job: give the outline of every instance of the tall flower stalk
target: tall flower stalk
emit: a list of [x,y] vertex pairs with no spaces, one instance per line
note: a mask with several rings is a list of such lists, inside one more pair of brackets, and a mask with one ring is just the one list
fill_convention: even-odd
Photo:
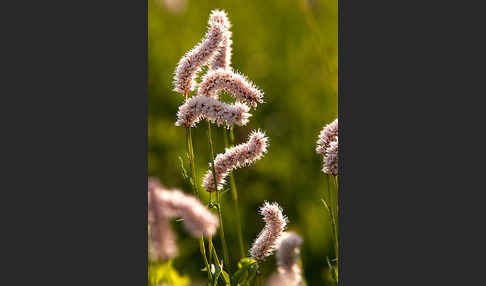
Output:
[[[226,176],[230,177],[232,198],[237,219],[237,229],[240,254],[244,257],[245,253],[238,202],[238,195],[235,180],[232,171],[237,168],[245,167],[260,159],[266,151],[268,139],[262,131],[253,131],[247,142],[234,146],[233,125],[243,126],[247,124],[251,116],[249,107],[256,108],[257,103],[263,103],[263,92],[243,75],[234,71],[231,66],[231,24],[225,12],[220,10],[213,10],[208,21],[208,30],[205,36],[198,45],[188,52],[180,59],[174,75],[174,91],[183,94],[185,101],[178,109],[176,126],[186,127],[186,142],[191,172],[190,181],[195,196],[199,197],[195,155],[191,130],[204,118],[208,121],[208,135],[210,167],[203,180],[203,188],[209,192],[209,209],[216,207],[219,224],[219,231],[221,243],[223,250],[223,260],[219,259],[211,237],[207,237],[209,255],[207,253],[203,235],[200,240],[200,251],[203,256],[210,285],[217,285],[219,277],[224,277],[227,286],[230,283],[228,273],[223,270],[223,264],[227,265],[228,270],[231,266],[231,260],[225,235],[222,211],[222,192]],[[231,141],[231,147],[228,141],[226,129],[224,135],[226,151],[215,156],[214,143],[212,136],[212,122],[219,126],[224,125],[230,131]],[[235,100],[234,104],[220,101],[218,94],[222,91],[228,92]],[[209,70],[198,85],[196,78],[204,66],[209,66]],[[253,272],[258,265],[256,261],[246,258],[249,264]],[[248,281],[236,281],[240,286],[250,282],[250,270],[248,270]],[[258,275],[257,281],[262,282],[262,276]],[[212,192],[216,193],[214,203]],[[195,96],[188,96],[195,91]],[[262,251],[270,251],[268,248]]]
[[[242,230],[241,223],[241,219],[238,202],[238,194],[236,186],[236,184],[233,172],[231,172],[230,175],[230,183],[232,194],[232,198],[234,205],[234,209],[236,216],[237,226],[237,232],[239,245],[240,253],[241,258],[246,256],[245,255],[245,251]],[[225,148],[229,148],[233,146],[234,144],[233,127],[231,127],[230,131],[225,130],[224,135]],[[228,138],[228,133],[230,133],[231,141],[231,146],[229,145]]]
[[336,218],[338,214],[338,203],[337,199],[338,191],[337,179],[338,173],[339,137],[338,120],[337,117],[334,121],[326,125],[321,131],[318,137],[316,149],[316,153],[317,153],[323,156],[323,166],[322,171],[327,174],[327,187],[328,192],[327,199],[321,199],[329,215],[332,237],[331,237],[334,250],[334,258],[332,261],[328,258],[328,264],[335,283],[338,284],[338,272],[335,266],[333,268],[333,262],[337,262],[339,258],[338,233]]
[[[229,266],[231,264],[230,263],[227,245],[225,237],[223,224],[222,213],[222,205],[220,199],[220,191],[216,190],[216,196],[218,213],[219,219],[221,223],[220,232],[220,236],[223,248],[223,252],[224,262],[228,263]],[[212,172],[214,177],[213,178],[216,182],[216,175],[214,167],[214,151],[212,138],[211,131],[211,123],[212,122],[208,121],[208,137],[210,149],[211,162]]]
[[[195,196],[199,198],[199,193],[197,187],[197,178],[195,164],[195,160],[193,143],[192,136],[191,127],[186,127],[186,143],[189,160],[189,163],[191,171],[192,178],[190,183],[193,189]],[[206,249],[204,241],[204,236],[201,235],[199,241],[200,247],[200,251],[204,261],[207,270],[208,279],[212,282],[212,274],[210,270],[209,272],[210,266],[211,256],[212,250],[211,251],[212,240],[211,235],[208,239],[209,242],[210,260],[207,259]],[[189,91],[187,89],[184,93],[185,98],[187,101]],[[222,220],[220,223],[222,224]]]

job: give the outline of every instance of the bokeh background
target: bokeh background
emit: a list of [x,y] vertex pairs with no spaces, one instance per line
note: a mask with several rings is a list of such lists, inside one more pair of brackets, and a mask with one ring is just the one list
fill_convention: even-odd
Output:
[[[250,130],[259,129],[265,131],[270,141],[268,152],[264,158],[249,168],[239,169],[234,172],[239,196],[245,246],[247,250],[264,225],[257,208],[266,200],[276,201],[282,206],[290,221],[289,228],[303,236],[302,260],[305,279],[309,285],[330,285],[326,256],[332,254],[328,216],[320,201],[327,193],[327,180],[321,169],[322,158],[315,153],[315,145],[320,129],[337,117],[338,19],[337,0],[247,0],[243,1],[161,0],[148,0],[148,112],[148,171],[150,176],[157,177],[167,187],[180,189],[192,194],[191,186],[182,177],[180,157],[184,159],[185,167],[190,170],[186,159],[185,129],[174,125],[178,108],[183,102],[183,96],[172,91],[172,77],[178,60],[202,38],[206,31],[208,17],[212,9],[225,9],[232,23],[233,47],[232,67],[244,74],[265,92],[264,103],[251,111],[253,115],[248,126],[235,128],[235,143],[245,142]],[[206,279],[205,273],[200,271],[203,262],[199,252],[199,243],[182,232],[179,223],[174,222],[173,228],[178,231],[178,242],[181,254],[172,262],[179,272],[195,281]],[[193,131],[199,184],[208,167],[209,151],[207,136],[207,125],[203,120]],[[231,192],[222,195],[224,226],[234,265],[239,254]],[[212,128],[216,154],[224,151],[223,128]],[[265,265],[264,275],[268,275],[275,270],[275,258],[271,257]],[[215,244],[220,251],[219,236],[215,236]],[[203,199],[207,203],[208,196],[204,193]]]

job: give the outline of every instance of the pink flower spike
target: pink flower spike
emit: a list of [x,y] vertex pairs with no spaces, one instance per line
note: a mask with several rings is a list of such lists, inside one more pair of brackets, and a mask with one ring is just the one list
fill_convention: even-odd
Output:
[[175,124],[176,126],[195,127],[200,120],[204,118],[220,126],[224,123],[228,129],[235,124],[239,126],[243,126],[247,124],[251,115],[249,112],[249,107],[242,103],[228,104],[213,98],[202,96],[195,96],[187,99],[185,103],[179,107],[179,110],[177,114],[177,120]]
[[325,153],[324,157],[323,172],[327,174],[335,176],[338,175],[339,147],[339,141],[337,137],[336,140],[331,142]]
[[205,65],[215,56],[222,45],[225,31],[225,29],[222,25],[215,22],[212,22],[203,40],[195,47],[184,55],[180,60],[177,66],[174,77],[174,91],[182,94],[194,90],[195,82],[195,77],[204,65]]
[[[245,143],[243,143],[226,150],[224,154],[218,154],[214,160],[216,175],[218,189],[222,189],[225,182],[225,178],[229,172],[237,168],[243,167],[247,166],[260,159],[267,151],[268,139],[262,131],[254,131],[249,135],[249,140]],[[203,179],[203,186],[208,192],[212,192],[215,190],[214,177],[212,172],[212,168],[210,168]]]
[[318,138],[317,143],[316,152],[319,154],[323,155],[325,154],[325,150],[328,148],[330,143],[335,140],[338,136],[338,121],[337,117],[334,121],[324,127],[321,131]]
[[212,10],[210,17],[209,24],[216,23],[220,24],[226,29],[223,38],[222,44],[217,53],[211,61],[210,66],[213,71],[219,68],[230,69],[231,64],[232,46],[231,48],[232,42],[231,38],[232,34],[230,30],[231,24],[225,12],[221,10]]
[[266,201],[263,206],[260,208],[260,212],[265,222],[265,226],[255,241],[250,251],[250,257],[260,262],[264,261],[265,257],[272,255],[275,250],[280,246],[280,242],[282,237],[282,234],[286,227],[288,220],[283,214],[281,207],[276,202],[271,204]]
[[253,107],[257,107],[257,103],[263,103],[263,92],[244,76],[229,69],[223,69],[210,70],[203,78],[198,90],[198,95],[213,97],[217,98],[220,91],[223,90],[227,92],[238,100],[244,102]]

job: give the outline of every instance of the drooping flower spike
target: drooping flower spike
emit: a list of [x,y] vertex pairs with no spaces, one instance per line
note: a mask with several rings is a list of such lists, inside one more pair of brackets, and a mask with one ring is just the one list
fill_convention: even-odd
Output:
[[208,64],[213,57],[217,54],[218,50],[222,47],[225,36],[226,29],[219,23],[215,22],[211,22],[209,29],[202,41],[196,46],[181,58],[177,66],[174,77],[174,91],[182,94],[194,90],[196,82],[195,81],[196,76],[203,66]]
[[232,47],[232,42],[231,38],[232,34],[230,30],[231,24],[227,16],[225,11],[219,10],[213,10],[210,15],[209,24],[213,22],[221,24],[226,30],[223,36],[222,44],[217,53],[212,59],[210,63],[211,70],[215,70],[219,68],[229,69],[231,65]]
[[276,202],[271,204],[266,201],[263,206],[260,208],[260,212],[265,222],[265,226],[253,244],[252,248],[250,250],[250,257],[260,262],[264,261],[265,257],[270,256],[280,245],[282,234],[286,227],[288,220],[286,216],[284,216],[283,212],[280,206]]
[[149,179],[148,204],[148,221],[150,228],[149,256],[154,260],[163,261],[170,259],[178,255],[178,250],[174,234],[170,227],[169,220],[165,214],[163,209],[161,206],[157,193],[161,190],[159,182],[153,179]]
[[197,238],[202,235],[211,236],[215,233],[219,224],[218,218],[213,214],[193,196],[187,195],[177,190],[168,190],[162,187],[159,182],[149,178],[148,205],[148,220],[150,228],[150,255],[152,259],[162,261],[175,257],[178,252],[175,240],[175,236],[170,227],[170,219],[177,218],[182,218],[184,227],[193,237]]
[[220,101],[214,98],[203,96],[194,96],[189,98],[188,98],[184,104],[180,106],[177,115],[177,120],[175,124],[176,126],[195,127],[200,120],[204,118],[220,126],[224,123],[228,129],[235,124],[241,126],[243,126],[247,124],[251,115],[249,112],[249,107],[242,103],[237,102],[233,104],[228,104]]
[[331,142],[325,153],[324,157],[323,170],[324,173],[335,176],[338,175],[338,161],[339,147],[338,138],[336,138],[336,140]]
[[318,138],[317,143],[316,152],[321,155],[325,155],[325,152],[331,142],[337,139],[338,135],[338,121],[337,117],[334,121],[326,125],[321,131]]
[[317,142],[316,153],[323,155],[323,167],[322,171],[327,174],[335,176],[338,175],[338,151],[339,147],[338,140],[338,120],[337,117],[334,121],[324,127],[320,133]]
[[[214,161],[214,167],[216,174],[217,188],[221,190],[225,182],[225,178],[229,172],[237,168],[244,167],[260,159],[267,151],[268,139],[262,131],[253,131],[250,135],[248,141],[233,147],[226,150],[224,154],[218,154]],[[214,177],[210,167],[203,180],[203,186],[208,192],[212,192],[215,190]]]
[[171,190],[173,191],[160,192],[159,195],[160,202],[169,218],[182,218],[184,227],[193,237],[197,238],[201,236],[201,235],[210,236],[214,235],[219,225],[218,218],[194,197],[177,190]]
[[216,69],[208,72],[203,78],[198,90],[198,95],[213,97],[217,98],[220,91],[223,90],[227,92],[232,96],[236,98],[236,100],[244,102],[253,107],[257,107],[257,103],[263,103],[263,97],[264,93],[259,89],[250,81],[244,76],[229,69]]

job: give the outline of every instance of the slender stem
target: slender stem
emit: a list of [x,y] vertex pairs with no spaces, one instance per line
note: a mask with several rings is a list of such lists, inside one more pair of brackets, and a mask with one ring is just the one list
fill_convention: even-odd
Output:
[[[329,203],[324,200],[322,200],[324,204],[328,211],[330,218],[332,235],[332,239],[334,248],[334,255],[336,262],[338,259],[339,254],[338,249],[338,245],[337,226],[333,209],[333,201],[331,189],[331,182],[330,184],[331,178],[327,176],[328,198]],[[338,283],[338,277],[336,271],[336,269],[330,265],[329,266],[333,276],[334,282]],[[329,264],[332,261],[328,261]]]
[[330,217],[331,223],[331,227],[334,245],[334,253],[336,259],[338,256],[338,247],[337,242],[336,225],[333,208],[333,202],[330,188],[331,188],[330,180],[329,176],[327,179],[328,185],[328,206]]
[[217,265],[221,265],[219,260],[215,247],[214,249],[214,244],[212,244],[212,251],[214,254],[214,258]]
[[[192,181],[191,183],[195,196],[199,198],[199,194],[197,188],[197,180],[195,162],[194,150],[193,145],[191,127],[186,128],[186,133],[187,149],[189,157],[191,171],[192,177]],[[211,280],[212,275],[210,271],[210,268],[206,253],[204,241],[204,237],[202,235],[200,238],[200,251],[203,257],[206,267],[208,275],[209,280]],[[185,95],[186,101],[188,96],[188,92],[185,92],[184,97]]]
[[263,283],[263,274],[260,269],[259,272],[257,275],[256,279],[257,279],[256,284],[257,286],[261,286],[265,285]]
[[[338,189],[338,180],[337,176],[333,176],[333,180],[335,189],[335,201],[334,205],[335,209],[335,218],[339,217],[338,216],[339,209],[338,198],[339,194]],[[335,228],[336,234],[336,238],[338,235],[338,224],[336,224],[335,226],[336,230]],[[337,241],[337,238],[336,239]]]
[[[336,254],[336,265],[335,269],[336,282],[338,282],[338,270],[339,260],[338,262],[339,256],[339,243],[338,230],[339,226],[336,222],[334,226],[335,230],[335,234]],[[334,203],[335,211],[335,221],[337,221],[336,218],[338,218],[339,212],[339,206],[338,202],[339,202],[338,198],[339,194],[338,187],[338,178],[337,176],[333,176],[334,187],[335,193],[335,205]]]
[[[206,268],[208,275],[208,279],[211,280],[211,276],[212,276],[210,269],[210,266],[207,259],[206,254],[204,240],[203,236],[201,236],[200,239],[200,249],[201,253],[203,256],[206,267]],[[211,249],[210,247],[210,251],[211,253]]]
[[[199,196],[197,188],[197,180],[195,164],[194,147],[193,149],[192,134],[191,127],[187,127],[186,130],[186,135],[187,147],[192,175],[192,180],[191,184],[193,189],[194,194],[199,198]],[[187,100],[188,96],[187,90],[184,94],[185,99]]]
[[228,250],[225,238],[223,222],[222,215],[222,209],[220,197],[220,192],[217,187],[217,183],[215,170],[214,159],[214,151],[211,133],[211,123],[212,122],[208,121],[208,137],[210,148],[211,162],[214,186],[214,190],[216,193],[216,197],[217,203],[218,213],[220,224],[220,236],[223,248],[223,253],[224,261],[228,266],[230,265],[230,261],[228,253]]
[[212,263],[213,259],[213,251],[214,247],[213,246],[212,238],[210,235],[208,238],[209,257],[209,263]]
[[335,258],[337,258],[337,250],[338,252],[337,243],[337,237],[335,231],[335,225],[336,225],[334,216],[331,209],[330,208],[329,203],[327,203],[325,199],[322,199],[322,201],[327,210],[330,217],[331,225],[332,238],[333,246],[334,246]]
[[[241,223],[241,219],[238,204],[238,194],[235,181],[233,172],[231,172],[230,175],[230,180],[232,192],[232,196],[233,200],[237,223],[237,230],[239,245],[241,258],[245,257],[245,252],[243,239]],[[228,143],[228,133],[225,129],[224,137],[225,147],[228,148],[230,147]],[[232,127],[231,130],[231,134],[233,130],[233,128]]]
[[197,176],[196,174],[194,150],[192,140],[192,134],[191,129],[189,126],[186,130],[187,147],[188,151],[190,165],[192,176],[192,180],[191,184],[193,189],[194,195],[198,197],[199,199],[199,194],[197,188]]

